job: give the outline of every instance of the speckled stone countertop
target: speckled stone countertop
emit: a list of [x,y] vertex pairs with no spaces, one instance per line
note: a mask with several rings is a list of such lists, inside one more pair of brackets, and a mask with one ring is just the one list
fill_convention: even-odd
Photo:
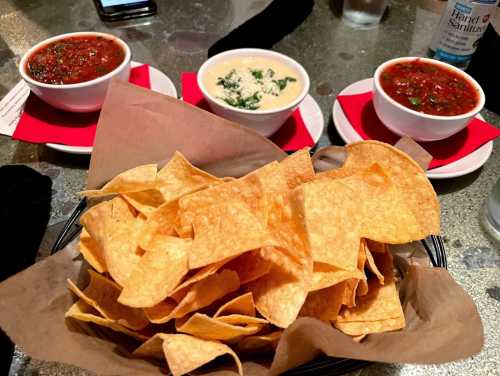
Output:
[[[150,19],[109,26],[105,25],[99,20],[91,0],[0,0],[0,97],[4,96],[18,81],[17,65],[23,52],[36,42],[50,36],[71,31],[94,30],[111,32],[126,40],[131,46],[135,60],[151,64],[166,73],[180,90],[179,72],[183,70],[196,70],[206,58],[207,48],[219,38],[264,8],[270,0],[159,1],[159,15]],[[440,16],[423,8],[417,1],[391,0],[389,14],[377,29],[367,31],[353,30],[342,23],[336,14],[336,0],[317,0],[312,12],[300,26],[275,45],[274,49],[289,55],[302,63],[311,76],[311,94],[319,103],[327,125],[318,145],[343,144],[332,125],[331,110],[335,95],[352,82],[371,76],[376,66],[388,59],[399,56],[424,56]],[[483,168],[466,176],[454,179],[433,181],[442,205],[443,234],[448,255],[449,271],[460,285],[470,294],[476,303],[484,324],[486,339],[483,351],[471,359],[437,366],[375,364],[350,375],[491,375],[500,373],[500,245],[490,240],[480,225],[481,212],[485,198],[500,174],[500,144],[497,140],[492,155]],[[89,162],[89,157],[59,153],[44,146],[17,142],[0,135],[0,164],[26,164],[53,179],[53,203],[50,227],[41,249],[42,255],[65,219],[77,202],[76,192],[83,189]],[[60,364],[36,361],[26,356],[18,348],[10,375],[90,375],[86,371]],[[482,114],[490,122],[500,128],[500,116],[486,110]]]

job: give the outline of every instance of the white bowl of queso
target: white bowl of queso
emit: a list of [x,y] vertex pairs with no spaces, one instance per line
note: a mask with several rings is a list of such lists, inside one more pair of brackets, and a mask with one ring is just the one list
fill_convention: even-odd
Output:
[[200,68],[197,75],[197,82],[212,111],[216,114],[227,119],[244,125],[267,137],[275,133],[299,105],[308,93],[310,84],[309,76],[303,67],[299,63],[287,56],[270,50],[248,48],[227,51],[214,56],[207,60]]

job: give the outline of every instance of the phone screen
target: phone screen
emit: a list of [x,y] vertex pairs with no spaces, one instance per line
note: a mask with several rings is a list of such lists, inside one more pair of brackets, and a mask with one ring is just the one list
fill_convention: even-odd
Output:
[[101,3],[103,7],[117,6],[122,5],[136,4],[138,3],[147,2],[147,0],[100,0]]

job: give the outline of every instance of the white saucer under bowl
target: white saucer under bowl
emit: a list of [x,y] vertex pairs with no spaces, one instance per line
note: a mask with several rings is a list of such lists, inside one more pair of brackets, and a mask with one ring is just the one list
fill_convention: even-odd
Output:
[[317,144],[323,132],[324,128],[324,118],[321,109],[315,99],[308,93],[299,106],[300,112],[305,125],[315,145]]
[[[431,179],[442,179],[462,176],[470,173],[478,169],[487,161],[491,154],[493,149],[493,141],[490,141],[479,148],[470,154],[452,163],[427,171],[427,176]],[[350,143],[362,140],[360,136],[354,129],[345,115],[339,102],[335,100],[332,111],[332,116],[334,124],[340,136],[346,143]],[[342,90],[338,95],[353,95],[367,92],[372,90],[373,86],[373,79],[369,78],[354,83]],[[478,113],[477,118],[484,120],[484,118]]]
[[[150,79],[151,83],[151,90],[170,96],[177,98],[177,92],[175,86],[168,76],[167,76],[162,72],[155,68],[151,66],[149,66]],[[93,146],[86,147],[76,146],[72,146],[61,144],[51,143],[47,143],[46,146],[48,147],[62,152],[74,154],[81,154],[88,155],[92,153]],[[131,64],[132,67],[143,65],[143,63],[132,61]]]

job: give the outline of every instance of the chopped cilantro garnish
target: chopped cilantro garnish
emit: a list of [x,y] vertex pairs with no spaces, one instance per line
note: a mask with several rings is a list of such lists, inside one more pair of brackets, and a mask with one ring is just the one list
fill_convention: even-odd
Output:
[[277,80],[273,80],[274,83],[279,86],[280,91],[284,90],[289,82],[295,82],[296,80],[296,79],[292,77],[286,76],[285,78]]
[[263,79],[263,71],[258,69],[250,69],[251,73],[255,79],[259,80]]
[[418,106],[422,103],[421,102],[420,98],[416,97],[409,97],[408,99],[412,106]]

